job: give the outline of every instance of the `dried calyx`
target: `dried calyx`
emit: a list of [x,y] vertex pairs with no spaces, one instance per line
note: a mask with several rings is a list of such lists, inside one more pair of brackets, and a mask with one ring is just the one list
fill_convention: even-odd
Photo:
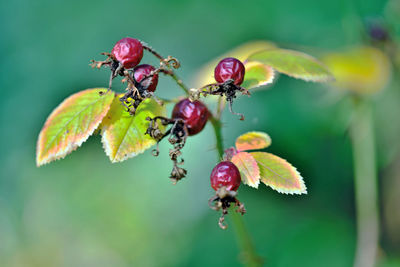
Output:
[[[186,176],[187,172],[188,171],[178,166],[183,164],[184,160],[178,158],[181,154],[181,150],[185,144],[188,136],[192,136],[200,132],[205,126],[209,117],[209,112],[206,106],[202,102],[198,101],[191,102],[189,99],[183,99],[175,105],[172,114],[172,118],[167,118],[158,116],[153,118],[149,117],[146,119],[150,121],[149,126],[146,132],[157,141],[157,148],[153,151],[153,155],[157,156],[159,154],[158,145],[161,140],[168,136],[169,143],[173,145],[173,149],[170,150],[169,154],[170,158],[173,162],[173,168],[170,177],[175,183]],[[160,130],[159,125],[166,126],[171,125],[171,127],[164,133]]]
[[[164,138],[168,136],[168,142],[174,146],[169,152],[169,156],[173,163],[173,168],[171,172],[170,177],[174,184],[186,176],[187,172],[188,171],[178,166],[183,164],[185,160],[177,158],[181,155],[181,150],[185,145],[188,134],[188,130],[183,120],[181,119],[171,119],[163,117],[158,116],[153,118],[147,117],[146,119],[150,121],[149,126],[146,132],[149,135],[157,141],[157,147],[153,151],[154,156],[159,156],[159,144]],[[164,134],[159,128],[159,124],[165,126],[172,125]]]
[[229,109],[232,114],[238,115],[240,120],[244,120],[244,114],[233,112],[233,101],[236,97],[236,93],[240,92],[244,95],[250,95],[248,90],[240,86],[243,82],[245,73],[245,68],[242,62],[235,58],[225,58],[219,62],[214,71],[214,75],[216,83],[209,84],[204,86],[199,89],[192,92],[192,98],[197,100],[200,94],[204,96],[210,95],[214,95],[225,96],[226,100],[229,104]]

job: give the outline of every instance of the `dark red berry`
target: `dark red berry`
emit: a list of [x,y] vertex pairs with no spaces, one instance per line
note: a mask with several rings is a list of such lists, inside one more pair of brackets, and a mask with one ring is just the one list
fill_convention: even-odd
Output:
[[189,135],[194,135],[200,132],[204,127],[210,115],[208,110],[206,106],[202,102],[198,101],[194,101],[192,102],[188,99],[183,99],[175,105],[172,114],[172,119],[183,119],[188,129]]
[[241,181],[241,176],[239,171],[235,164],[229,161],[222,161],[215,166],[211,173],[210,179],[211,181],[211,187],[216,191],[220,188],[224,186],[225,186],[227,190],[232,191],[237,191],[240,185]]
[[143,47],[140,41],[136,39],[127,37],[122,39],[117,42],[113,48],[111,53],[114,58],[124,66],[124,68],[129,69],[134,67],[139,64],[143,56]]
[[[147,76],[151,74],[151,72],[155,70],[156,69],[152,66],[147,64],[141,64],[143,65],[139,65],[134,68],[134,77],[137,82],[141,83],[141,84],[147,91],[154,92],[158,83],[158,74],[156,74],[151,77]],[[146,76],[149,77],[144,80],[143,80]]]
[[245,68],[242,62],[235,58],[225,58],[219,62],[214,71],[215,80],[219,83],[223,83],[230,79],[233,79],[235,85],[241,85],[244,79],[245,72]]

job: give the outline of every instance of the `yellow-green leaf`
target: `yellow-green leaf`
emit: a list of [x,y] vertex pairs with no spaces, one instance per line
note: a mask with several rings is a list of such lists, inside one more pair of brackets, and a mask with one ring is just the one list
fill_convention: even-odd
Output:
[[146,130],[150,122],[146,120],[146,117],[165,116],[165,107],[159,105],[152,99],[146,99],[140,104],[136,112],[135,116],[130,115],[122,105],[117,96],[112,104],[110,110],[106,116],[102,124],[102,140],[103,146],[107,155],[113,163],[123,161],[144,152],[147,149],[154,145],[156,141],[148,135],[145,135]]
[[245,65],[245,75],[243,83],[241,86],[247,89],[251,89],[267,85],[273,82],[274,78],[275,77],[273,68],[271,67],[258,62],[253,61],[251,62],[247,62],[243,65]]
[[114,93],[110,92],[107,94],[100,96],[98,92],[106,90],[105,88],[97,88],[93,89],[89,89],[76,93],[66,99],[53,111],[47,119],[39,135],[37,143],[36,159],[37,167],[57,159],[63,158],[81,145],[91,135],[101,122],[104,117],[107,113],[114,98]]
[[301,52],[291,50],[283,49],[271,49],[257,52],[249,56],[248,61],[256,61],[264,64],[273,68],[279,72],[283,73],[289,76],[307,81],[318,82],[324,82],[334,80],[332,75],[326,66],[311,56]]
[[359,47],[340,53],[331,53],[326,55],[323,60],[332,71],[336,79],[335,85],[340,88],[363,94],[370,94],[382,90],[390,80],[391,68],[390,61],[384,53],[378,49],[371,47]]
[[260,178],[260,171],[256,161],[250,153],[246,152],[239,152],[233,156],[231,160],[238,168],[241,174],[241,178],[243,183],[258,189]]
[[[220,60],[226,57],[234,57],[238,59],[243,62],[253,53],[267,49],[270,49],[276,47],[273,43],[266,41],[253,41],[246,43],[237,47],[218,57],[208,63],[201,69],[196,77],[195,82],[195,86],[200,87],[211,83],[215,83],[214,74],[214,70],[216,66]],[[248,71],[246,66],[246,72]]]
[[277,191],[281,193],[290,194],[305,194],[307,193],[305,185],[303,179],[298,171],[289,163],[285,160],[272,154],[264,152],[251,152],[250,154],[254,157],[259,167],[260,171],[261,181],[268,186]]
[[252,132],[248,132],[240,136],[236,139],[236,149],[239,151],[261,149],[268,147],[271,143],[271,139],[268,134],[267,134],[263,132],[258,132],[254,131]]

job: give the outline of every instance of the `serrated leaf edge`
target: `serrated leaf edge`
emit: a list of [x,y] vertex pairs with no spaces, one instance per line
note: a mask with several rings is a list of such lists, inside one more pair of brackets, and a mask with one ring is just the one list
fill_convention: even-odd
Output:
[[[130,130],[131,126],[134,121],[134,119],[132,116],[131,121],[117,150],[114,157],[112,157],[112,149],[108,141],[107,128],[111,125],[104,125],[101,129],[101,140],[103,148],[106,154],[112,163],[116,163],[124,161],[128,159],[136,156],[143,153],[147,150],[149,149],[156,144],[156,140],[151,140],[152,144],[148,147],[144,149],[138,150],[138,151],[125,154],[124,156],[118,159],[115,157],[119,154],[118,153],[120,147],[127,135],[129,130]],[[138,127],[134,126],[135,131],[138,132]]]
[[[128,159],[136,156],[143,153],[148,149],[153,146],[156,142],[155,139],[153,144],[148,148],[139,150],[138,151],[125,154],[123,157],[117,159],[118,152],[121,145],[124,141],[128,132],[131,127],[132,122],[133,124],[133,118],[132,121],[125,134],[117,150],[114,157],[112,157],[112,150],[109,143],[107,139],[108,137],[107,133],[105,128],[103,128],[101,133],[102,137],[101,139],[104,151],[109,158],[112,163],[116,163],[124,161]],[[138,131],[136,127],[135,126],[135,131]]]
[[[59,160],[64,158],[71,153],[81,146],[93,133],[98,127],[108,112],[110,108],[112,101],[109,106],[105,108],[101,114],[100,112],[101,119],[95,124],[93,124],[84,136],[79,142],[75,143],[71,143],[67,145],[64,149],[43,159],[39,160],[39,148],[42,142],[41,142],[43,131],[47,122],[53,118],[57,113],[59,108],[68,100],[72,97],[77,97],[77,94],[82,93],[86,91],[97,90],[105,90],[105,88],[91,88],[89,89],[83,90],[70,96],[65,99],[51,112],[39,134],[36,147],[36,163],[37,167],[39,167],[49,163],[53,161]],[[87,106],[93,105],[96,101],[91,104]],[[103,102],[104,100],[106,98],[103,98]]]
[[252,90],[256,90],[260,88],[265,86],[270,85],[274,82],[277,76],[276,73],[277,71],[272,67],[263,63],[256,61],[246,61],[246,63],[251,64],[252,62],[257,63],[259,63],[263,65],[264,67],[269,69],[271,73],[270,79],[269,79],[266,81],[255,86],[247,88],[245,89]]
[[[294,195],[307,194],[307,188],[304,182],[304,179],[298,171],[296,167],[295,167],[284,159],[273,154],[272,153],[262,152],[263,153],[269,154],[280,159],[292,167],[296,175],[298,175],[300,182],[300,189],[294,190],[287,190],[275,187],[275,186],[266,183],[264,180],[268,180],[262,177],[261,176],[261,181],[267,186],[280,193]],[[281,177],[281,176],[274,171],[272,170],[268,167],[256,160],[257,164],[259,164],[266,168],[277,175]]]

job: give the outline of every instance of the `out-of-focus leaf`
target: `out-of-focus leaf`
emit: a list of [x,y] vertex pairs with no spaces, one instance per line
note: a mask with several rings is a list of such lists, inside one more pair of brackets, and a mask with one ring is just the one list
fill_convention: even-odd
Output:
[[274,78],[275,77],[273,68],[269,66],[267,66],[261,63],[252,61],[254,62],[246,62],[245,65],[245,71],[246,69],[244,80],[242,85],[241,86],[247,89],[251,89],[259,87],[264,86],[273,82]]
[[285,160],[272,154],[264,152],[251,152],[250,154],[254,157],[259,167],[260,171],[261,181],[268,186],[277,191],[281,193],[290,194],[305,194],[307,193],[305,185],[303,179],[297,170],[289,163]]
[[[104,149],[107,155],[113,163],[123,161],[144,152],[147,149],[154,145],[156,141],[148,135],[144,135],[149,124],[145,117],[165,116],[165,106],[160,106],[152,99],[146,99],[140,104],[134,116],[130,115],[122,105],[117,96],[112,104],[110,109],[103,121],[101,127],[102,141]],[[159,125],[161,130],[163,130],[162,125]]]
[[[253,53],[267,49],[270,49],[276,47],[273,43],[266,41],[252,41],[239,46],[216,58],[202,67],[195,79],[195,86],[200,87],[211,83],[215,83],[214,74],[214,70],[216,66],[220,60],[226,57],[234,57],[238,59],[243,62]],[[246,66],[246,72],[248,71]]]
[[258,132],[254,131],[252,132],[248,132],[238,137],[235,144],[238,151],[261,149],[268,147],[271,143],[271,139],[268,134],[267,134],[263,132]]
[[238,168],[241,174],[241,178],[243,183],[253,187],[258,188],[259,183],[260,179],[260,171],[256,161],[250,153],[246,152],[239,152],[233,156],[231,160]]
[[340,53],[331,53],[326,55],[323,60],[333,73],[336,79],[335,85],[340,88],[346,89],[361,94],[370,94],[382,90],[386,85],[390,79],[391,68],[389,59],[385,54],[378,49],[371,47],[359,47]]
[[283,73],[289,76],[307,81],[318,82],[325,82],[333,80],[333,76],[332,75],[326,66],[311,56],[301,52],[291,50],[283,49],[270,49],[258,52],[257,52],[249,56],[248,61],[256,61],[267,65],[272,67],[279,72]]
[[95,89],[88,89],[74,94],[63,101],[50,115],[47,119],[41,131],[37,142],[36,161],[37,166],[39,166],[64,157],[80,146],[91,135],[101,122],[104,117],[107,113],[114,98],[114,93],[110,92],[107,94],[100,96],[98,92],[107,90],[103,88],[97,88]]

